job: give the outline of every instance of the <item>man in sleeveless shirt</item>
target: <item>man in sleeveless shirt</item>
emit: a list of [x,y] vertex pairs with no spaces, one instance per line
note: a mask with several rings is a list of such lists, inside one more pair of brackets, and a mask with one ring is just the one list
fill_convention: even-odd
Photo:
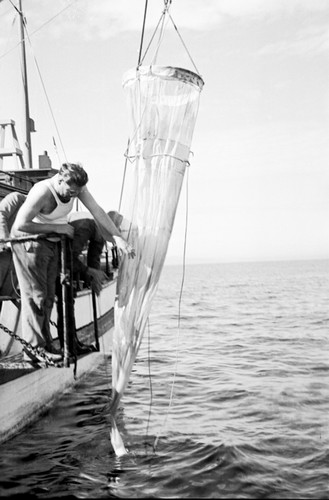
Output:
[[[65,163],[54,177],[36,183],[31,189],[24,203],[18,213],[11,232],[12,237],[35,235],[39,234],[46,235],[44,239],[12,243],[13,256],[21,293],[22,334],[24,339],[34,347],[38,347],[40,352],[45,354],[51,360],[58,361],[62,358],[61,354],[50,351],[49,341],[51,337],[49,325],[55,294],[56,277],[58,270],[58,244],[61,234],[73,239],[74,229],[67,221],[68,214],[72,210],[74,199],[78,198],[91,213],[98,224],[104,238],[110,241],[114,239],[118,249],[133,259],[136,252],[122,236],[105,211],[101,208],[87,188],[88,176],[80,164]],[[39,359],[37,355],[33,357],[27,350],[24,355]]]

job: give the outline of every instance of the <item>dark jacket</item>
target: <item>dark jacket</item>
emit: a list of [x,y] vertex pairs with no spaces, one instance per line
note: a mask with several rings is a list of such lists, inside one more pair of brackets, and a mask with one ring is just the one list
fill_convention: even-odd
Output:
[[[74,237],[72,242],[73,274],[74,279],[76,279],[78,272],[81,279],[88,283],[89,279],[88,270],[88,266],[96,269],[100,269],[100,265],[101,255],[105,242],[98,229],[94,219],[87,218],[70,221],[70,224],[75,228]],[[82,251],[87,248],[87,264],[84,263],[82,259]]]

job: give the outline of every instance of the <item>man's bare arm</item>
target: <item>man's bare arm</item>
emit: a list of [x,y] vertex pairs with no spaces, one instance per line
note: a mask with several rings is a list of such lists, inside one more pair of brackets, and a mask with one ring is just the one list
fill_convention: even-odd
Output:
[[80,200],[91,213],[93,216],[98,226],[101,233],[105,240],[110,241],[114,240],[118,248],[123,252],[127,254],[132,257],[135,257],[135,250],[131,246],[122,236],[120,232],[111,219],[106,213],[99,205],[91,194],[85,186],[78,196]]
[[64,234],[73,238],[74,230],[69,224],[54,224],[42,223],[42,224],[33,222],[34,217],[35,217],[47,207],[52,196],[52,194],[46,186],[38,184],[33,186],[28,195],[26,200],[20,209],[18,213],[14,224],[13,229],[34,234],[38,234],[43,233],[47,234],[52,233]]

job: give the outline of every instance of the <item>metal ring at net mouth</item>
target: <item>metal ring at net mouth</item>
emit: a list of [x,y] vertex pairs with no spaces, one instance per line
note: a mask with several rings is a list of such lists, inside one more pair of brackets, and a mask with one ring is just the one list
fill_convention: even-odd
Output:
[[127,85],[131,80],[135,80],[139,76],[157,76],[161,78],[171,80],[169,79],[182,81],[186,83],[193,84],[201,90],[204,86],[204,82],[200,75],[189,70],[183,68],[168,66],[154,66],[142,66],[128,70],[123,77],[123,86]]

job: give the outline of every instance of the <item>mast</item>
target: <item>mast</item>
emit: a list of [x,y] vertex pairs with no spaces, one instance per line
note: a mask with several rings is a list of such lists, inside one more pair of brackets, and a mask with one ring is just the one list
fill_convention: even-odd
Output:
[[22,67],[22,74],[24,90],[25,121],[24,123],[25,141],[25,147],[27,151],[26,160],[27,168],[32,168],[32,155],[31,132],[31,126],[32,122],[30,118],[29,106],[28,85],[27,73],[26,56],[25,44],[24,27],[24,16],[22,8],[22,0],[19,0],[20,27],[21,45]]

